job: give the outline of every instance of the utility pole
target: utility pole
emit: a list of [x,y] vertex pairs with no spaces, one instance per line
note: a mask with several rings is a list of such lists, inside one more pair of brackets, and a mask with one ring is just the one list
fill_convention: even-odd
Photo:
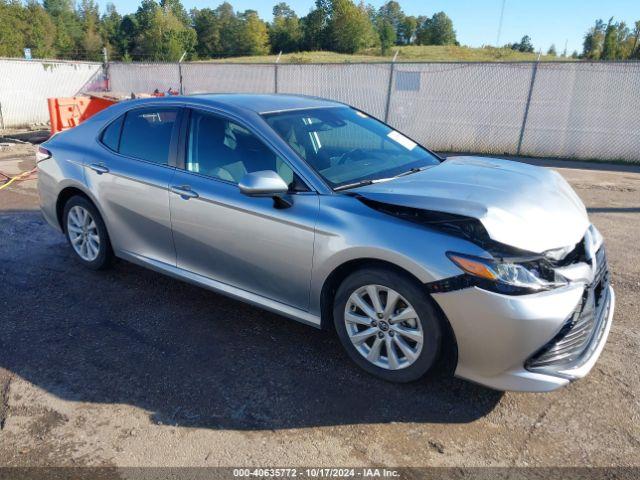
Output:
[[537,73],[542,53],[541,48],[538,53],[537,61],[533,64],[531,78],[529,87],[528,94],[526,101],[524,114],[522,123],[517,147],[516,151],[516,155],[521,155],[521,152],[525,133],[527,124],[530,106],[534,87]]
[[399,48],[395,53],[392,60],[390,67],[388,87],[387,96],[384,120],[386,124],[389,119],[391,100],[393,85],[395,69],[395,65],[399,52]]
[[278,54],[274,64],[274,90],[276,94],[279,93],[278,82],[278,68],[282,54],[284,52],[280,51]]
[[187,53],[185,50],[180,58],[178,62],[179,83],[179,93],[180,95],[184,95],[183,82],[182,67],[182,63]]
[[503,22],[506,0],[502,0],[501,12],[500,15],[498,28],[496,44],[496,48],[500,48],[500,40]]
[[110,91],[110,84],[109,67],[108,50],[106,46],[104,46],[102,50],[103,56],[103,69],[104,87],[105,91]]

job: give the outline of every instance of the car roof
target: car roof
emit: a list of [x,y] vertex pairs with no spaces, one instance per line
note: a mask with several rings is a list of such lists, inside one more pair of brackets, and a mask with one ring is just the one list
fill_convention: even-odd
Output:
[[203,106],[215,108],[235,114],[246,119],[251,115],[283,112],[319,108],[334,108],[338,107],[349,108],[346,104],[317,97],[286,94],[198,94],[182,96],[171,96],[142,98],[120,102],[108,109],[109,115],[105,117],[99,113],[89,120],[102,121],[115,115],[136,107],[140,107],[150,104],[185,104],[191,107]]
[[304,109],[330,107],[345,106],[341,103],[317,97],[300,95],[282,94],[198,94],[182,97],[193,103],[204,104],[221,107],[228,107],[252,112],[262,114]]

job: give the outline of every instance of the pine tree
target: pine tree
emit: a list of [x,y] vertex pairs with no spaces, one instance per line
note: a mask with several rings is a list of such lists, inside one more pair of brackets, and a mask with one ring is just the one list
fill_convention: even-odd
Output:
[[286,3],[282,2],[273,7],[273,21],[269,30],[269,36],[272,49],[274,53],[283,52],[292,52],[300,50],[302,38],[302,32],[299,19],[293,10],[292,10]]
[[24,33],[25,47],[31,48],[33,57],[36,58],[54,58],[56,54],[54,46],[55,38],[55,26],[51,18],[40,4],[35,0],[29,0],[26,5],[26,9],[25,13],[28,20],[25,24],[26,28]]
[[170,8],[163,8],[152,0],[144,0],[136,15],[138,26],[138,34],[135,41],[135,54],[144,56],[154,61],[178,61],[186,51],[188,56],[194,53],[197,39],[195,30],[184,25],[180,19],[176,17]]
[[193,24],[197,35],[197,40],[196,51],[199,57],[204,58],[216,57],[222,53],[221,43],[220,28],[218,18],[213,10],[209,8],[192,11]]
[[56,36],[54,44],[56,55],[65,58],[76,58],[81,59],[86,58],[83,45],[84,31],[79,17],[75,11],[72,0],[44,0],[42,5],[50,16],[55,26]]
[[601,57],[604,38],[604,22],[601,20],[597,20],[594,26],[587,33],[584,38],[583,47],[583,56],[589,59],[597,60]]
[[326,28],[328,20],[325,12],[321,9],[317,8],[308,13],[308,15],[301,19],[301,24],[303,37],[302,42],[303,50],[312,51],[320,50],[328,44],[326,37]]
[[241,22],[238,31],[237,38],[239,49],[241,54],[250,55],[264,55],[268,53],[270,49],[268,32],[266,23],[260,19],[255,10],[248,10],[239,15]]
[[108,3],[106,9],[106,13],[102,16],[100,24],[100,32],[104,46],[105,45],[108,49],[111,56],[113,53],[122,54],[120,33],[119,28],[122,21],[122,17],[117,11],[113,3]]
[[0,0],[0,56],[15,57],[21,57],[24,49],[26,45],[24,32],[26,28],[26,24],[24,12],[22,6],[16,2],[7,2]]
[[615,60],[618,55],[618,25],[613,22],[613,18],[611,18],[608,23],[605,33],[602,51],[601,59],[606,60]]
[[[401,40],[403,33],[403,25],[406,17],[399,3],[394,0],[390,0],[379,8],[376,17],[375,23],[383,45],[383,50],[387,50],[391,46],[389,45],[385,48],[384,43],[388,41],[389,38],[393,38],[393,45]],[[389,28],[390,26],[393,31],[393,36]],[[385,32],[382,30],[388,30]]]
[[640,20],[635,22],[635,25],[633,35],[633,46],[632,46],[630,58],[636,59],[640,59]]
[[86,59],[96,61],[101,59],[102,55],[102,49],[104,44],[98,30],[99,26],[99,8],[94,0],[82,0],[78,12],[80,20],[82,24],[83,34],[81,45]]
[[396,33],[394,28],[390,21],[383,19],[380,23],[378,27],[378,32],[380,37],[381,49],[382,54],[385,55],[389,50],[396,42]]

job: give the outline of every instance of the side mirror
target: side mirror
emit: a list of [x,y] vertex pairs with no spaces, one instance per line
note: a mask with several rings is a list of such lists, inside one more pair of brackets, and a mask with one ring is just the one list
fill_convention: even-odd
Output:
[[264,171],[259,171],[246,174],[241,180],[238,185],[240,190],[244,195],[256,197],[273,197],[275,208],[286,208],[292,205],[280,196],[288,192],[288,185],[276,172],[269,170]]

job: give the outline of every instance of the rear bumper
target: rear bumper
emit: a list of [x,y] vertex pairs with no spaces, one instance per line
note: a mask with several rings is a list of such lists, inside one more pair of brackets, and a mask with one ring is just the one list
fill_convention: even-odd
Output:
[[612,288],[607,284],[606,306],[602,308],[591,335],[582,347],[579,355],[569,363],[547,365],[543,368],[531,368],[527,363],[545,346],[552,342],[583,302],[589,288],[581,283],[552,291],[532,295],[516,296],[502,295],[474,288],[432,295],[447,316],[455,333],[458,346],[458,363],[455,375],[498,390],[542,392],[554,390],[588,374],[595,364],[605,345],[612,322],[615,305],[615,296]]
[[54,228],[59,231],[62,230],[58,221],[56,208],[58,192],[56,182],[55,180],[46,167],[50,162],[46,160],[38,164],[38,188],[40,208],[42,214],[45,220]]

